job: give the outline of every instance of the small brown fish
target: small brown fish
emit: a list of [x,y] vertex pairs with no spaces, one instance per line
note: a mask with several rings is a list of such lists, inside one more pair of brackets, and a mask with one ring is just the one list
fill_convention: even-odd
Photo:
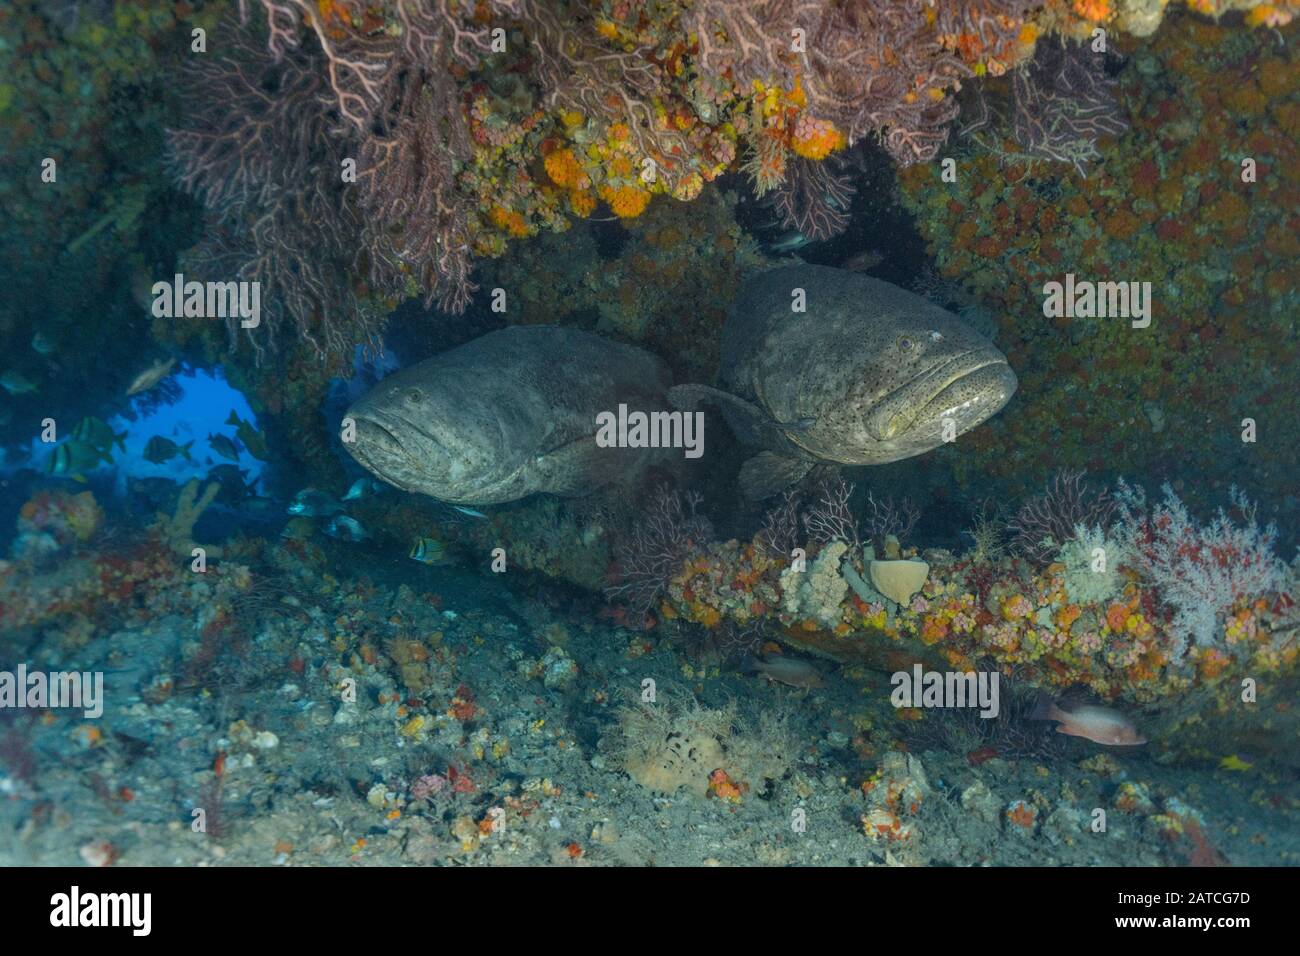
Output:
[[852,256],[840,266],[845,270],[865,273],[879,265],[885,260],[886,256],[874,248],[868,248]]
[[149,390],[170,374],[176,360],[172,358],[165,360],[159,360],[136,376],[129,387],[126,394],[129,396]]
[[1066,710],[1046,694],[1040,696],[1030,717],[1034,720],[1048,720],[1057,722],[1057,733],[1088,739],[1099,744],[1110,746],[1134,746],[1148,743],[1128,717],[1113,709],[1097,705],[1085,704]]
[[824,679],[822,673],[810,664],[800,659],[774,655],[766,658],[747,658],[742,668],[748,672],[754,673],[769,681],[799,688],[818,688],[824,686]]
[[269,451],[265,434],[256,430],[250,423],[240,418],[233,408],[225,424],[236,426],[236,436],[253,457],[266,462],[269,457]]

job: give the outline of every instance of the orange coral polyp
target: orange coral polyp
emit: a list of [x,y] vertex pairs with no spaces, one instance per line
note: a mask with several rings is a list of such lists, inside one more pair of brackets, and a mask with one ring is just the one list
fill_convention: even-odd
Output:
[[600,195],[609,205],[614,213],[621,218],[633,218],[640,215],[645,210],[650,198],[650,193],[637,187],[628,185],[616,187],[606,185],[601,187]]
[[833,151],[843,148],[846,144],[845,137],[834,125],[827,121],[801,116],[796,125],[791,145],[795,153],[806,158],[817,160],[823,159]]
[[590,216],[595,208],[597,200],[589,190],[572,190],[569,194],[569,203],[572,210],[577,216],[584,218]]
[[1074,0],[1074,10],[1077,15],[1086,20],[1097,22],[1107,19],[1111,14],[1109,0]]
[[624,155],[620,155],[613,158],[608,165],[608,170],[611,176],[618,177],[628,177],[632,175],[634,167],[630,158]]
[[555,184],[565,188],[576,188],[582,186],[586,175],[571,149],[566,147],[552,150],[545,156],[544,163],[547,174]]
[[493,224],[498,228],[517,238],[529,236],[529,228],[523,216],[517,211],[509,210],[497,205],[490,210],[489,216]]

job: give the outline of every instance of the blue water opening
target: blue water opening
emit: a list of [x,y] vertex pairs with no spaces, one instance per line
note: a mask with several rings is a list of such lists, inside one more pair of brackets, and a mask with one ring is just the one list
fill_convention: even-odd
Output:
[[346,407],[357,401],[378,384],[380,380],[401,367],[401,359],[392,349],[381,345],[378,350],[355,346],[352,367],[352,374],[348,379],[336,378],[331,380],[330,402]]
[[[186,369],[169,378],[181,396],[172,403],[158,404],[141,395],[128,401],[134,420],[120,413],[107,420],[114,433],[126,432],[125,452],[113,445],[113,464],[102,464],[88,474],[101,475],[115,471],[117,492],[124,492],[127,478],[162,477],[182,483],[194,477],[203,477],[216,465],[231,464],[248,471],[247,482],[252,484],[260,478],[265,464],[255,458],[236,439],[236,426],[226,423],[233,410],[239,418],[258,428],[256,418],[246,398],[227,382],[221,368],[211,369]],[[184,446],[193,441],[189,449],[190,460],[182,454],[162,463],[149,462],[144,456],[145,447],[156,434]],[[44,444],[37,438],[32,441],[32,466],[46,472],[56,444]],[[223,435],[235,441],[239,453],[234,462],[218,453],[209,444],[209,436]],[[66,440],[77,421],[61,423],[60,440]]]

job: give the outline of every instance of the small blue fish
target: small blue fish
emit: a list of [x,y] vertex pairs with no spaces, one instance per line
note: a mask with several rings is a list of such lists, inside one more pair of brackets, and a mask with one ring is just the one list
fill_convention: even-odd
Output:
[[12,395],[20,395],[35,392],[38,386],[25,376],[20,370],[10,370],[0,375],[0,387]]
[[222,457],[237,462],[239,458],[239,449],[234,440],[227,436],[208,434],[207,439],[208,443],[212,450]]
[[383,490],[384,486],[372,478],[363,477],[356,480],[351,486],[343,498],[344,501],[357,500],[379,493]]
[[344,510],[340,502],[328,494],[312,488],[307,488],[298,492],[287,508],[289,514],[304,516],[327,516],[339,513]]
[[371,536],[358,521],[344,514],[337,514],[330,521],[325,529],[326,534],[344,541],[355,542],[366,540]]
[[193,461],[190,450],[194,442],[192,440],[184,445],[180,445],[170,439],[156,434],[147,443],[142,456],[148,461],[155,464],[161,464],[181,454],[188,461]]
[[57,348],[56,344],[43,332],[37,331],[34,335],[31,341],[31,348],[39,354],[43,356],[48,356],[54,353]]

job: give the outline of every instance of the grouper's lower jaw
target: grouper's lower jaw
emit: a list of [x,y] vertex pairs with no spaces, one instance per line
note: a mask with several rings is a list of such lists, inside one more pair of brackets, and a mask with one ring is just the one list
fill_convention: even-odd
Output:
[[1016,380],[1000,351],[992,346],[963,352],[933,366],[875,401],[864,422],[867,431],[876,441],[887,444],[903,441],[913,432],[927,429],[927,421],[938,417],[956,418],[959,431],[973,426],[1001,408],[1015,390]]
[[427,478],[413,460],[412,452],[404,446],[393,430],[374,418],[349,412],[356,424],[355,442],[345,442],[344,446],[359,463],[374,475],[403,490],[420,492],[423,483]]
[[1005,406],[1016,390],[1019,381],[1005,360],[996,360],[972,370],[945,387],[928,403],[916,420],[918,428],[925,421],[937,423],[937,430],[942,437],[945,421],[951,421],[955,426],[955,433],[960,435],[990,418]]
[[886,425],[887,437],[873,445],[870,454],[871,463],[882,463],[899,460],[923,454],[974,428],[991,417],[1004,407],[1016,390],[1018,382],[1014,373],[1003,359],[998,358],[977,366],[950,381],[905,419],[900,416]]

